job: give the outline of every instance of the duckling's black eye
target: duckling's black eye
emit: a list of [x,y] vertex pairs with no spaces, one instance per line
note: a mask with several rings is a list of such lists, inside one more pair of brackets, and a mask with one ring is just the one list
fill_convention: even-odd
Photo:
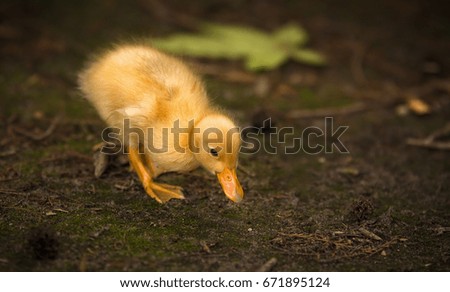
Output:
[[218,155],[218,153],[216,149],[210,149],[210,153],[212,156],[217,157]]

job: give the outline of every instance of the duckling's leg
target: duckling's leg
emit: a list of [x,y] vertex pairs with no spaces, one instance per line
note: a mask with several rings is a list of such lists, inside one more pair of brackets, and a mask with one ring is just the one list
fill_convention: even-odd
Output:
[[159,184],[154,182],[152,173],[151,173],[153,166],[150,161],[146,159],[148,167],[145,166],[137,148],[131,147],[129,149],[129,156],[130,162],[132,166],[138,175],[148,195],[153,198],[160,203],[164,203],[168,201],[173,198],[180,199],[184,199],[183,192],[182,194],[181,188],[164,184]]
[[[164,197],[168,195],[170,196],[168,200],[172,198],[183,199],[185,198],[183,194],[183,188],[181,187],[167,184],[154,182],[152,183],[153,189],[153,191],[157,193],[160,197]],[[145,155],[145,162],[146,166],[149,170],[152,177],[152,178],[156,178],[156,174],[157,172],[155,168],[154,162],[151,159],[149,155]],[[163,194],[160,193],[162,192]]]

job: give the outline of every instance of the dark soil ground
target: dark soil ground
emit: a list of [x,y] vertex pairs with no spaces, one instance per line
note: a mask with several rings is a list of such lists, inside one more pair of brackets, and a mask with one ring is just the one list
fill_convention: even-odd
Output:
[[[447,1],[315,1],[128,1],[98,0],[92,1],[2,1],[0,5],[1,74],[0,91],[0,271],[256,271],[274,257],[269,268],[274,271],[450,271],[450,189],[449,151],[407,145],[410,138],[422,139],[449,123],[450,17]],[[211,96],[235,115],[243,126],[258,125],[268,116],[278,127],[294,126],[297,132],[309,126],[324,127],[323,115],[334,116],[334,126],[350,126],[341,137],[350,154],[270,154],[262,152],[241,156],[243,171],[238,173],[247,195],[241,204],[233,204],[223,194],[215,178],[200,169],[188,175],[168,174],[160,180],[184,186],[188,199],[160,205],[145,194],[135,174],[114,158],[102,178],[94,178],[92,146],[99,142],[104,125],[94,110],[79,94],[76,87],[76,75],[89,55],[117,41],[192,30],[196,20],[249,25],[270,31],[294,20],[310,31],[310,46],[324,53],[328,59],[328,66],[318,69],[291,62],[272,72],[253,74],[245,73],[240,62],[187,59],[203,74]],[[420,116],[407,102],[418,97],[428,105],[430,113]],[[295,117],[296,108],[304,111]]]

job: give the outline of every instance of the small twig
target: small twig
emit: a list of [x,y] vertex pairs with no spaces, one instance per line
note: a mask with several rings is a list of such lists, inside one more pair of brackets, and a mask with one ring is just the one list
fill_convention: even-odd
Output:
[[53,133],[61,119],[61,116],[56,116],[53,120],[52,122],[47,129],[42,133],[38,134],[32,133],[24,129],[17,127],[13,127],[14,132],[15,132],[22,135],[35,141],[39,141],[43,140],[48,137]]
[[0,153],[0,157],[5,157],[10,156],[16,154],[16,149],[12,148],[9,149],[5,151],[1,152]]
[[351,61],[350,67],[351,69],[352,74],[357,82],[363,84],[367,83],[368,81],[365,74],[363,66],[363,61],[365,56],[366,50],[364,46],[359,44],[355,44],[354,47],[354,55]]
[[369,257],[375,255],[373,254],[378,254],[378,253],[394,244],[398,242],[397,238],[395,238],[375,248],[367,248],[363,249],[360,251],[344,255],[329,259],[323,259],[318,261],[324,263],[329,262],[333,262],[339,260],[350,258],[352,258],[365,255]]
[[250,177],[255,177],[255,174],[251,171],[245,167],[241,166],[243,165],[238,165],[237,169],[241,171],[245,174],[249,176]]
[[274,267],[277,262],[277,259],[274,257],[265,262],[260,268],[259,268],[255,271],[260,272],[267,272],[271,271],[273,267]]
[[93,152],[101,151],[103,147],[104,147],[106,143],[102,141],[103,142],[100,142],[96,144],[91,148]]
[[352,114],[369,110],[370,107],[363,103],[356,103],[345,107],[337,108],[327,108],[312,110],[294,110],[287,112],[286,116],[291,119],[312,118],[325,117],[330,116],[345,115]]
[[433,132],[425,138],[423,139],[419,139],[411,138],[406,141],[408,145],[421,147],[442,150],[450,150],[450,142],[440,142],[435,140],[437,139],[446,136],[450,134],[450,123],[443,127],[445,128],[439,129]]
[[109,164],[109,156],[106,154],[100,151],[94,154],[94,174],[96,178],[99,178],[106,170]]
[[422,96],[430,94],[434,92],[435,91],[444,91],[450,94],[450,79],[434,79],[422,85],[421,85],[414,89],[414,90],[418,95]]
[[84,253],[81,258],[79,264],[79,271],[82,272],[86,272],[87,270],[87,257],[86,253]]
[[16,180],[20,178],[21,177],[16,177],[12,178],[2,178],[1,177],[0,182],[4,182]]
[[[311,249],[311,252],[303,250],[294,250],[275,247],[276,248],[286,252],[291,255],[299,255],[313,257],[319,262],[333,262],[333,261],[361,256],[372,256],[381,252],[402,239],[396,237],[387,241],[382,241],[383,239],[362,227],[357,233],[356,230],[348,230],[352,233],[351,235],[341,231],[333,232],[333,236],[329,236],[317,233],[308,234],[300,233],[293,233],[289,234],[283,233],[278,233],[279,235],[294,238],[303,239],[301,243],[296,242],[300,247],[313,244],[320,244],[324,248],[333,247],[329,250],[324,250],[323,253],[319,252],[315,249]],[[371,238],[377,241],[376,243],[368,239],[361,239],[362,236]],[[345,238],[347,234],[351,239]]]
[[429,141],[425,139],[423,140],[419,139],[415,139],[411,138],[412,139],[408,139],[406,143],[409,145],[414,146],[426,148],[441,150],[450,150],[450,143]]
[[362,227],[357,230],[362,234],[367,237],[375,240],[380,241],[382,240],[382,238],[370,231]]
[[430,134],[426,139],[433,140],[446,136],[450,134],[450,124],[449,122],[446,126],[441,129],[439,129]]
[[67,152],[47,158],[40,160],[40,163],[49,163],[57,161],[63,161],[69,159],[78,159],[82,161],[91,162],[93,161],[93,158],[87,155],[74,151],[67,151]]
[[28,193],[15,191],[14,190],[0,189],[0,193],[14,195],[24,195],[25,193],[25,195]]
[[450,227],[445,227],[439,226],[441,227],[433,228],[433,231],[435,231],[437,235],[440,235],[446,232],[450,232]]
[[317,241],[329,244],[332,244],[338,247],[340,246],[344,246],[345,245],[343,242],[339,241],[334,241],[329,238],[330,237],[320,235],[318,234],[307,234],[295,233],[293,234],[279,233],[280,235],[293,238],[297,238],[306,239],[312,241]]
[[119,190],[124,191],[125,191],[130,189],[134,184],[134,180],[132,179],[130,179],[128,183],[125,184],[125,183],[122,184],[118,183],[113,186]]
[[202,240],[199,242],[203,250],[204,251],[208,254],[211,254],[211,251],[209,247],[205,241]]

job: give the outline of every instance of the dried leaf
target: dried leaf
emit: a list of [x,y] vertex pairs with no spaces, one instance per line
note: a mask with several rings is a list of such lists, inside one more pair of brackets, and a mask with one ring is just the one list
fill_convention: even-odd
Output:
[[408,106],[411,111],[418,115],[422,115],[429,114],[431,111],[430,106],[419,98],[412,98],[408,100]]

